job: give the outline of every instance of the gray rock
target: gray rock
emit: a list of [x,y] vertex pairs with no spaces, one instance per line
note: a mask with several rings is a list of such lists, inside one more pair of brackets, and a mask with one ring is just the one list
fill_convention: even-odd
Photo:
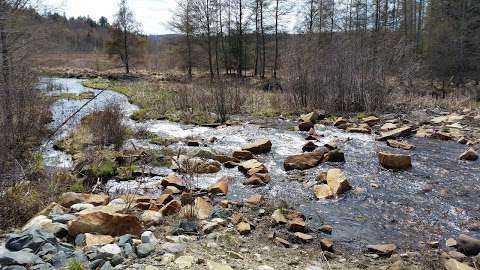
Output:
[[137,248],[137,253],[138,257],[143,258],[147,257],[148,256],[155,250],[155,246],[154,245],[150,243],[145,243],[147,244],[140,244]]
[[96,269],[103,265],[105,262],[105,260],[101,259],[97,259],[93,261],[90,264],[90,269]]
[[60,238],[62,238],[68,235],[68,227],[66,224],[60,223],[52,223],[45,226],[44,225],[44,230],[53,234],[57,237]]
[[123,235],[119,237],[117,244],[122,247],[123,246],[128,243],[133,245],[132,236],[128,234],[127,235]]
[[66,224],[71,220],[75,218],[75,216],[71,214],[64,214],[60,215],[55,215],[51,217],[52,221],[58,223]]
[[184,244],[176,243],[170,243],[169,242],[162,244],[161,247],[162,250],[168,253],[177,254],[184,252],[184,251],[186,247]]
[[30,266],[30,270],[54,270],[54,268],[51,264],[45,263],[41,264],[38,264],[31,267]]
[[100,269],[101,270],[111,270],[113,268],[110,262],[108,261],[106,261],[102,266]]
[[78,234],[75,238],[75,242],[74,240],[75,246],[79,247],[83,246],[84,243],[86,238],[85,234]]
[[120,255],[114,255],[111,261],[112,266],[116,266],[122,264],[124,262],[124,258]]
[[47,243],[44,244],[36,254],[41,257],[42,257],[48,254],[53,254],[57,252],[57,250],[56,246],[52,245],[52,244],[47,242]]
[[32,253],[24,251],[15,251],[13,252],[5,250],[0,250],[0,265],[4,266],[17,265],[31,265],[41,263],[42,261],[38,256]]
[[122,254],[122,250],[118,245],[114,244],[107,244],[98,249],[98,253],[97,258],[105,259],[106,258],[112,258],[116,255],[120,255]]
[[31,250],[36,251],[47,242],[56,245],[57,243],[56,237],[51,233],[41,231],[37,230],[33,230],[31,231],[27,231],[23,233],[19,234],[12,234],[7,237],[7,240],[5,245],[7,249],[14,251],[19,251],[28,248],[33,249]]
[[68,259],[68,258],[67,254],[63,251],[60,251],[54,255],[48,262],[53,266],[56,268],[60,268],[66,264]]
[[158,241],[153,232],[149,231],[146,231],[142,233],[141,238],[142,243],[149,243],[156,244]]
[[462,234],[458,237],[457,242],[457,248],[458,250],[466,255],[473,256],[475,256],[480,253],[480,240],[469,236],[464,234]]
[[8,266],[0,269],[4,270],[26,270],[28,269],[23,266],[15,265],[11,265],[13,266]]
[[92,204],[86,203],[79,203],[71,206],[70,209],[73,212],[79,212],[88,209],[90,209],[96,207]]
[[125,257],[129,257],[130,255],[134,254],[134,249],[132,244],[128,243],[126,243],[123,247],[122,246],[123,250]]

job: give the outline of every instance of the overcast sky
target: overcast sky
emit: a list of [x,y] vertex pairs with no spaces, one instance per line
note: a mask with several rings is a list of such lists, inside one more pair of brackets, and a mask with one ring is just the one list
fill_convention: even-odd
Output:
[[[176,8],[175,0],[130,0],[129,5],[133,11],[137,19],[142,25],[142,29],[145,34],[167,34],[173,32],[169,29],[168,22],[171,17],[172,11]],[[87,16],[87,15],[96,20],[102,16],[107,17],[111,23],[118,8],[119,0],[43,0],[43,6],[51,10],[56,11],[61,14],[65,13],[67,17]]]

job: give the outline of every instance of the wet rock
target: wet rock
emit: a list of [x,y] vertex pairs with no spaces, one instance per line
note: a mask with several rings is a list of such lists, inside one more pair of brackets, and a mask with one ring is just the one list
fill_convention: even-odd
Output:
[[386,141],[390,139],[395,139],[399,137],[402,137],[407,136],[411,134],[413,129],[411,126],[405,126],[390,131],[384,132],[383,131],[377,139],[379,141]]
[[378,155],[379,161],[382,166],[387,169],[398,170],[406,170],[412,167],[412,164],[411,157],[407,155],[389,153],[385,152],[379,152]]
[[316,122],[319,117],[318,113],[314,111],[315,112],[313,112],[306,114],[300,116],[299,120],[303,122],[317,123]]
[[92,204],[95,206],[105,205],[108,204],[109,199],[108,195],[95,194],[77,193],[72,192],[68,192],[62,194],[59,199],[59,204],[63,206],[68,208],[75,204],[82,203]]
[[321,238],[323,239],[320,239],[320,244],[323,251],[326,251],[333,252],[333,246],[334,244],[332,239],[325,238]]
[[333,195],[332,191],[329,186],[325,184],[320,184],[322,185],[316,185],[313,190],[316,197],[316,198],[321,200],[325,199],[329,199],[334,198],[334,193]]
[[244,180],[243,184],[246,185],[260,186],[268,184],[271,180],[271,178],[268,174],[256,173],[251,176],[245,181]]
[[207,261],[207,266],[208,270],[233,270],[233,268],[228,265],[221,264],[213,261]]
[[157,211],[150,210],[146,210],[148,211],[143,212],[141,216],[141,220],[145,226],[154,226],[159,225],[163,223],[163,217],[161,213]]
[[478,154],[475,150],[474,148],[470,148],[462,154],[462,155],[458,158],[462,160],[473,161],[477,160],[479,158]]
[[275,223],[286,224],[288,222],[284,214],[283,214],[281,209],[276,209],[273,213],[271,217]]
[[457,249],[461,252],[465,254],[470,256],[474,256],[480,253],[480,240],[464,234],[462,234],[458,237],[457,242]]
[[154,244],[154,246],[157,242],[158,244],[158,240],[153,233],[154,232],[148,231],[146,231],[141,234],[141,242],[145,244],[148,243]]
[[301,218],[299,216],[288,221],[288,230],[292,232],[306,232],[308,231],[307,228],[305,221]]
[[439,132],[434,132],[431,136],[431,138],[445,141],[449,141],[453,139],[453,138],[452,134],[446,132],[438,131]]
[[380,122],[380,119],[378,117],[374,116],[369,116],[364,118],[363,117],[362,122],[370,126],[372,126]]
[[246,150],[243,150],[239,151],[234,151],[232,155],[233,157],[238,159],[241,160],[248,160],[255,159],[255,157],[252,153],[252,152]]
[[396,140],[387,140],[387,145],[393,148],[398,148],[406,150],[410,150],[415,148],[415,146],[414,145],[403,142]]
[[313,152],[318,146],[314,143],[311,141],[307,142],[304,146],[303,144],[302,151],[305,152]]
[[271,150],[272,144],[270,140],[264,139],[259,139],[252,143],[247,144],[242,147],[242,150],[251,152],[253,154],[258,154],[267,153]]
[[198,147],[202,144],[198,141],[194,140],[191,140],[187,141],[187,146],[192,147]]
[[215,194],[222,194],[226,195],[227,194],[229,189],[228,184],[228,177],[224,176],[218,180],[217,181],[217,182],[211,185],[208,190],[209,190],[210,193]]
[[255,194],[253,195],[248,198],[247,198],[245,202],[252,205],[257,205],[261,204],[263,200],[263,196],[259,194]]
[[55,236],[51,233],[46,232],[39,230],[30,230],[32,231],[27,231],[20,234],[14,234],[8,235],[5,246],[8,250],[15,251],[19,251],[27,248],[35,251],[45,244],[48,243],[55,245],[57,244],[57,240]]
[[5,250],[0,250],[0,266],[19,265],[33,265],[37,263],[41,262],[41,259],[36,255],[32,253],[24,251],[15,251],[13,252]]
[[238,168],[239,170],[240,171],[247,176],[251,176],[257,173],[268,173],[268,171],[264,164],[261,163],[257,160],[253,159],[251,160],[245,161],[239,164]]
[[155,251],[155,247],[154,244],[150,243],[143,243],[137,246],[137,254],[139,258],[144,258],[148,256],[153,252]]
[[174,174],[171,174],[166,177],[167,178],[162,179],[161,184],[164,188],[168,187],[169,186],[173,186],[181,190],[183,190],[186,188],[186,184],[185,183],[181,178]]
[[352,189],[352,188],[346,177],[343,172],[339,169],[329,169],[327,173],[327,184],[330,189],[331,189],[332,193],[337,195],[342,194]]
[[455,239],[451,238],[450,238],[446,240],[446,246],[449,247],[456,247],[457,245],[457,241]]
[[370,134],[371,132],[372,131],[368,128],[364,127],[349,127],[345,129],[347,130],[346,131],[350,133],[355,133],[366,134]]
[[345,157],[343,152],[337,149],[329,152],[325,155],[325,161],[332,162],[345,162]]
[[333,227],[330,225],[322,225],[319,229],[319,231],[327,234],[331,234],[333,230]]
[[348,124],[348,121],[342,117],[338,117],[340,118],[337,118],[333,124],[336,127],[340,127],[345,125]]
[[313,128],[314,128],[314,123],[310,122],[301,122],[298,126],[299,130],[302,131],[308,131]]
[[304,170],[316,167],[317,166],[322,162],[324,156],[324,152],[314,152],[310,153],[306,153],[298,155],[289,156],[284,162],[284,168],[286,171],[295,170]]
[[131,234],[138,235],[142,229],[141,221],[134,215],[116,213],[105,208],[101,208],[83,214],[81,213],[73,220],[68,223],[69,234],[73,236],[83,233],[95,233],[115,236],[127,234]]
[[86,247],[95,246],[101,246],[109,244],[111,244],[114,242],[114,238],[112,236],[108,235],[95,235],[88,233],[87,232],[84,236],[84,242]]
[[475,270],[475,268],[471,267],[468,265],[460,262],[454,259],[450,259],[446,261],[444,265],[446,270]]
[[367,248],[370,252],[373,252],[379,255],[383,255],[388,256],[392,255],[396,250],[397,249],[396,245],[392,244],[379,244],[377,245],[368,245]]
[[160,213],[164,216],[172,215],[177,213],[181,211],[182,206],[181,202],[177,200],[172,200],[160,209]]
[[311,236],[311,235],[300,232],[296,232],[295,234],[294,232],[294,237],[295,235],[296,239],[303,243],[311,242],[313,240],[313,236]]
[[194,202],[195,208],[195,212],[197,219],[202,220],[208,219],[211,211],[212,209],[213,208],[211,204],[203,198],[201,197],[197,197]]
[[245,235],[250,233],[252,229],[250,224],[246,222],[240,222],[236,227],[238,232],[242,235]]

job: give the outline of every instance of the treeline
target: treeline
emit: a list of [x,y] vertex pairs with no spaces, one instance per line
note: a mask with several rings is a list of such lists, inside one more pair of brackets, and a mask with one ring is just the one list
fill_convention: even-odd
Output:
[[[211,77],[219,76],[222,72],[244,76],[247,72],[262,77],[269,76],[276,78],[281,69],[286,72],[293,59],[292,50],[301,53],[304,57],[319,50],[328,50],[332,53],[352,42],[352,58],[357,54],[370,55],[366,65],[375,65],[382,57],[382,71],[401,77],[408,83],[416,73],[421,72],[430,78],[462,84],[467,79],[479,80],[480,70],[478,66],[480,58],[480,1],[462,0],[305,0],[301,1],[285,0],[177,0],[178,7],[171,23],[172,27],[183,36],[183,55],[185,71],[191,76],[192,68],[201,63],[206,63]],[[202,62],[194,52],[201,47],[204,57]],[[309,58],[313,61],[325,61],[318,58]],[[294,24],[295,34],[291,30]]]

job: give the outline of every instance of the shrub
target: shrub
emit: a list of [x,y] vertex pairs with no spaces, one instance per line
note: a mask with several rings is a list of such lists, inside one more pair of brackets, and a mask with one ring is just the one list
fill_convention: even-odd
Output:
[[73,259],[68,263],[68,270],[84,270],[84,266],[83,265],[80,261]]
[[113,104],[106,106],[103,110],[94,113],[88,117],[83,119],[83,123],[88,127],[93,138],[93,143],[99,145],[106,146],[110,145],[114,145],[117,149],[121,147],[128,136],[128,132],[127,128],[123,125],[123,114],[121,109],[118,104]]

